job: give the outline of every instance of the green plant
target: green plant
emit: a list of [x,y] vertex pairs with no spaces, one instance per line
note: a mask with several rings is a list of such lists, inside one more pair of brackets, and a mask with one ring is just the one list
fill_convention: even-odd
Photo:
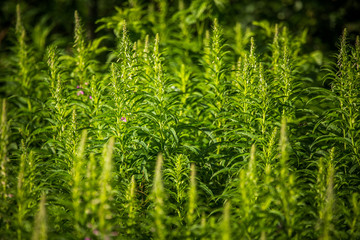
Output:
[[[307,31],[296,36],[282,24],[274,25],[262,20],[248,27],[238,23],[235,28],[222,24],[221,12],[227,4],[222,1],[178,1],[173,5],[164,0],[154,2],[147,6],[140,1],[131,0],[113,15],[99,21],[98,38],[88,39],[79,12],[74,13],[74,39],[67,44],[28,39],[19,6],[12,44],[6,73],[0,76],[6,90],[1,102],[0,127],[0,239],[206,239],[357,239],[359,235],[359,109],[359,68],[360,46],[359,37],[351,47],[345,31],[340,41],[340,50],[337,59],[320,71],[320,62],[303,47]],[[45,29],[36,30],[50,37],[53,33]]]

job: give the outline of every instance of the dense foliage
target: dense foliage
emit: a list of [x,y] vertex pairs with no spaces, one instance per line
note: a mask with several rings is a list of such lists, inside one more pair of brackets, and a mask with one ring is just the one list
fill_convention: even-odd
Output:
[[74,40],[70,47],[60,48],[57,41],[46,47],[40,35],[29,40],[18,5],[16,24],[13,28],[11,52],[6,60],[1,60],[4,97],[1,102],[0,137],[0,239],[260,239],[360,239],[360,71],[360,41],[348,43],[346,29],[339,41],[339,52],[331,62],[324,64],[321,52],[303,52],[307,31],[293,35],[285,26],[255,21],[256,30],[244,29],[239,23],[234,29],[221,26],[211,13],[205,16],[200,10],[210,5],[201,5],[198,12],[190,12],[180,3],[178,12],[169,19],[167,0],[158,0],[158,10],[150,14],[134,1],[126,8],[118,8],[116,15],[98,20],[98,38],[87,40],[80,17],[75,11]]

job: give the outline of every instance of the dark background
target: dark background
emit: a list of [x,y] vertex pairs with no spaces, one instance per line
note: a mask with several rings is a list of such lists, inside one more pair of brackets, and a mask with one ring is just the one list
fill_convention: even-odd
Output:
[[[267,20],[271,23],[284,23],[294,32],[299,31],[304,29],[308,29],[308,46],[309,50],[336,51],[338,40],[344,28],[347,28],[350,36],[350,40],[354,40],[356,35],[360,35],[360,1],[354,0],[330,0],[326,1],[320,0],[244,0],[240,1],[232,0],[205,0],[211,5],[212,11],[211,15],[219,17],[221,25],[231,26],[238,22],[242,23],[245,26],[250,26],[253,21]],[[15,26],[16,16],[16,4],[20,2],[23,21],[28,32],[37,31],[34,26],[38,25],[50,27],[49,40],[59,39],[63,38],[65,42],[73,37],[73,22],[74,10],[78,10],[83,20],[87,30],[87,34],[89,38],[95,38],[96,20],[100,18],[110,16],[115,13],[115,6],[123,7],[128,5],[129,1],[105,0],[29,0],[25,1],[1,0],[0,29],[0,49],[3,50],[8,40],[9,30]],[[169,14],[178,10],[178,0],[168,0]],[[158,1],[135,1],[142,5],[145,9],[150,2],[156,3]],[[189,6],[192,1],[184,0],[185,6]]]

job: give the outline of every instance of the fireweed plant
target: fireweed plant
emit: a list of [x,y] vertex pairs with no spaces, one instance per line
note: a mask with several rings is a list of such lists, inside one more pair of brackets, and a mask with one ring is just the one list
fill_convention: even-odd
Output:
[[0,239],[225,239],[360,239],[360,39],[350,43],[345,29],[339,43],[339,53],[326,64],[322,64],[318,53],[304,53],[303,46],[306,42],[306,31],[293,35],[284,25],[272,25],[266,22],[256,22],[252,29],[236,24],[235,28],[223,27],[212,14],[211,7],[196,0],[189,6],[180,0],[176,9],[164,0],[146,6],[131,0],[128,8],[118,9],[115,15],[98,21],[98,38],[89,41],[78,13],[74,13],[74,40],[65,47],[55,43],[46,43],[46,50],[37,51],[22,22],[20,7],[17,8],[17,18],[10,37],[12,41],[1,76],[3,94],[0,105]]

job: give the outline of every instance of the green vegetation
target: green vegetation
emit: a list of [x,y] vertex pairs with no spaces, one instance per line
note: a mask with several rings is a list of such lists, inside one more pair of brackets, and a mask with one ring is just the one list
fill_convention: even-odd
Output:
[[176,14],[168,16],[169,4],[166,0],[159,0],[147,9],[136,1],[130,1],[128,8],[118,8],[116,15],[98,20],[98,38],[88,39],[78,13],[74,13],[74,37],[72,43],[66,44],[56,41],[46,47],[30,37],[23,24],[21,10],[18,5],[16,25],[11,32],[12,44],[6,59],[0,60],[2,89],[0,129],[0,239],[259,239],[360,239],[360,39],[350,43],[345,29],[339,41],[339,53],[327,63],[321,51],[307,52],[303,50],[307,37],[307,30],[295,35],[283,24],[273,25],[268,22],[254,22],[254,29],[244,28],[238,23],[234,29],[221,26],[212,13],[193,12],[180,0]]

